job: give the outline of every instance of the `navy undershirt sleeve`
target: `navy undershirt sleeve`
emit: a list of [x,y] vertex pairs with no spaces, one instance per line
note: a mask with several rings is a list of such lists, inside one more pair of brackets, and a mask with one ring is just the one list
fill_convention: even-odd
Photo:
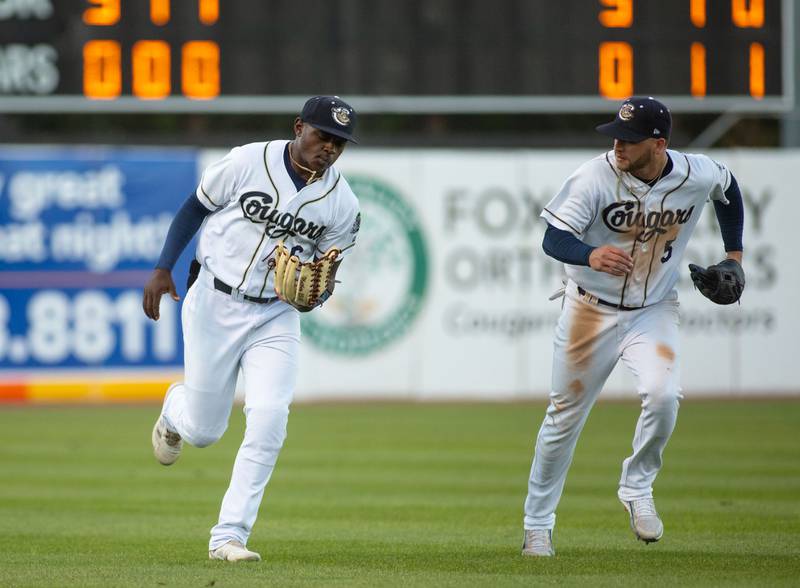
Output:
[[200,227],[204,219],[212,212],[200,203],[193,192],[183,204],[172,221],[159,259],[155,267],[157,269],[166,269],[171,271],[180,255]]
[[714,200],[714,206],[726,252],[743,250],[743,244],[742,240],[744,219],[743,202],[741,193],[735,178],[731,174],[731,181],[729,187],[724,193],[729,202],[727,205],[719,201]]
[[556,228],[548,223],[545,233],[542,245],[546,254],[566,264],[575,265],[589,266],[589,257],[594,248],[583,242],[570,232]]

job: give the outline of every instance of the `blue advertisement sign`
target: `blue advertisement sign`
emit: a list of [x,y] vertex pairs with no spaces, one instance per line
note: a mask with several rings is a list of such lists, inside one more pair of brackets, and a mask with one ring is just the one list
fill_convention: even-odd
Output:
[[[185,149],[116,149],[110,148],[54,149],[26,148],[0,148],[0,369],[99,367],[164,367],[181,365],[183,356],[179,307],[167,296],[162,298],[161,319],[156,323],[146,318],[142,310],[142,290],[160,253],[171,220],[185,198],[195,190],[198,179],[196,150]],[[195,244],[189,245],[172,273],[181,296],[185,293],[185,281]]]

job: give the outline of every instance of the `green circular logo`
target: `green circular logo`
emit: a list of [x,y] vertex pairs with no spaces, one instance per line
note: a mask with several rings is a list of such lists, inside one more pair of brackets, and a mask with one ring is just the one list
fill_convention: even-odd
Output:
[[342,283],[322,308],[302,316],[302,334],[316,346],[324,350],[346,355],[365,355],[381,349],[404,334],[413,322],[421,309],[428,279],[428,256],[421,225],[414,211],[395,189],[381,181],[363,176],[348,177],[348,181],[359,200],[361,211],[361,226],[356,245],[340,268],[337,277]]

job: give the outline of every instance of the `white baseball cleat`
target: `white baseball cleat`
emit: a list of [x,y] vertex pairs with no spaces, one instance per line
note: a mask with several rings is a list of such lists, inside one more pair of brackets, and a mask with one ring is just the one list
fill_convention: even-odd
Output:
[[646,543],[656,542],[663,536],[663,524],[657,513],[653,498],[642,498],[629,501],[621,501],[630,516],[630,522],[632,530],[638,539]]
[[522,556],[536,556],[547,557],[555,555],[552,539],[552,529],[526,529],[524,533],[524,540],[522,550]]
[[172,464],[179,458],[182,447],[182,440],[179,434],[168,429],[164,418],[160,415],[155,424],[152,433],[152,439],[153,451],[156,458],[161,464],[167,466]]
[[209,559],[216,560],[220,560],[233,562],[246,561],[261,561],[261,554],[248,550],[240,541],[231,540],[218,548],[209,551]]

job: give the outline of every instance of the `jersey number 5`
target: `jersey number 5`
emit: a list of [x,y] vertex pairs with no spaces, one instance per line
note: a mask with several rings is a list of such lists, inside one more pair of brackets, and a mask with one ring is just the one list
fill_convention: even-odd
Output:
[[673,251],[672,246],[675,240],[669,240],[665,242],[664,254],[660,260],[662,263],[666,263],[671,257]]

